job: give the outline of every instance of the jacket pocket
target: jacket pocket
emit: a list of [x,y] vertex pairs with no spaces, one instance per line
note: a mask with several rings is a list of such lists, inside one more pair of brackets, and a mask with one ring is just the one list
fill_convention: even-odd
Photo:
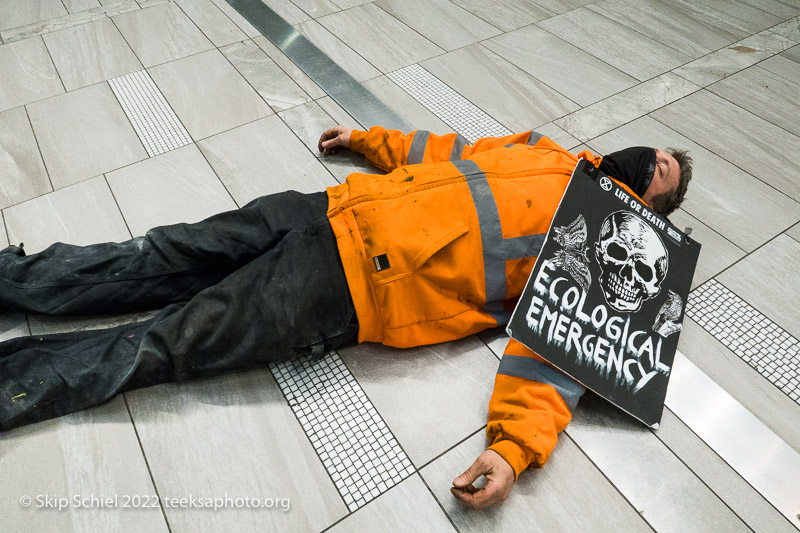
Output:
[[442,194],[441,188],[422,189],[395,198],[379,199],[354,206],[353,211],[368,259],[373,261],[369,268],[371,278],[376,285],[385,284],[395,280],[411,276],[435,254],[469,231],[460,194],[454,190],[451,194]]

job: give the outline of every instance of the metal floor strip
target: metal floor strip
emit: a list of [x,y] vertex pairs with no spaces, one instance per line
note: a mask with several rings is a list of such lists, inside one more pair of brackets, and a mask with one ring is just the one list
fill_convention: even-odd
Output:
[[225,0],[249,22],[288,57],[324,91],[352,116],[365,127],[372,125],[380,125],[390,128],[408,131],[412,129],[405,121],[319,49],[304,36],[260,0]]
[[671,377],[666,399],[666,406],[797,528],[800,523],[800,454],[791,447],[727,392],[678,351],[673,364]]

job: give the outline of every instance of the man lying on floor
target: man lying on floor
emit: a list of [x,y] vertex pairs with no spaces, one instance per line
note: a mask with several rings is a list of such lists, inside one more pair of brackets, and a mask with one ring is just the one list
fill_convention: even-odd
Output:
[[[365,133],[338,126],[323,133],[319,150],[347,148],[359,152],[388,175],[352,173],[345,183],[313,195],[289,191],[256,199],[239,210],[222,213],[198,223],[159,227],[129,241],[80,247],[59,243],[29,257],[16,245],[0,251],[0,306],[19,311],[52,315],[123,313],[166,307],[151,320],[102,330],[19,338],[0,343],[0,398],[16,400],[0,402],[0,432],[99,404],[126,390],[260,366],[298,355],[321,356],[328,351],[361,342],[377,342],[398,348],[451,341],[506,323],[525,284],[578,157],[534,132],[479,140],[470,146],[459,134],[436,135],[420,130],[407,135],[375,126]],[[538,356],[512,339],[501,362],[489,408],[488,449],[452,484],[454,496],[479,509],[505,499],[524,468],[544,465],[584,388],[540,361]],[[681,204],[691,175],[690,160],[683,152],[636,147],[599,158],[587,151],[580,153],[664,216]],[[482,475],[489,481],[481,490],[471,484]]]

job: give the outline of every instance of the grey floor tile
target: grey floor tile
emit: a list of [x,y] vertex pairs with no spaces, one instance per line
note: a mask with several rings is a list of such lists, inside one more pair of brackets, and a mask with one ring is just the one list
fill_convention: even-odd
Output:
[[693,58],[709,53],[736,40],[736,36],[717,28],[710,23],[683,11],[673,2],[661,2],[657,0],[601,0],[586,7],[598,13],[652,38]]
[[608,478],[655,531],[709,531],[713,530],[736,531],[746,530],[745,524],[706,485],[645,426],[600,397],[593,394],[584,398],[567,431],[569,435],[589,458]]
[[745,109],[795,134],[800,136],[800,125],[796,119],[800,114],[800,86],[758,66],[752,66],[708,87],[708,90]]
[[[420,474],[461,533],[485,532],[508,533],[523,531],[606,531],[646,532],[651,530],[647,524],[582,452],[571,439],[563,435],[544,468],[527,470],[519,476],[508,499],[500,505],[486,511],[476,512],[460,504],[449,491],[453,479],[465,471],[488,445],[484,432],[479,432],[423,469]],[[602,505],[598,504],[598,495],[602,495]]]
[[775,238],[717,277],[721,283],[796,337],[800,339],[800,300],[796,290],[800,285],[800,243],[785,235],[780,235]]
[[83,245],[101,242],[120,241],[129,239],[130,235],[103,175],[45,195],[3,210],[11,243],[24,242],[27,254],[39,252],[56,242]]
[[263,36],[260,35],[252,40],[259,46],[288,76],[312,98],[316,99],[325,96],[326,93],[298,67],[282,52],[272,43]]
[[411,349],[399,350],[372,344],[364,344],[341,350],[340,355],[414,464],[418,466],[426,463],[485,425],[487,408],[499,362],[480,340],[474,336],[460,341]]
[[243,205],[260,196],[287,190],[296,190],[302,192],[317,192],[337,183],[317,159],[283,122],[278,116],[271,116],[209,138],[199,143],[200,148],[238,205]]
[[320,107],[332,118],[339,124],[347,125],[350,127],[362,129],[367,127],[362,125],[348,113],[330,96],[326,96],[316,100]]
[[[596,58],[539,27],[531,25],[485,41],[482,44],[536,78],[582,106],[588,105],[637,84],[635,79],[608,65],[600,62]],[[587,79],[591,79],[593,83],[576,83],[575,72],[581,72]]]
[[489,3],[481,0],[453,0],[456,4],[505,32],[511,31],[554,15],[554,13],[542,7],[531,0],[497,0]]
[[[0,502],[4,528],[17,531],[65,531],[74,532],[142,530],[164,533],[169,531],[160,508],[126,509],[107,507],[75,507],[73,497],[85,498],[118,495],[118,505],[122,507],[124,495],[154,496],[156,492],[123,399],[121,395],[106,404],[57,419],[21,428],[5,434],[0,442],[0,467],[4,474],[4,497]],[[60,511],[56,508],[36,508],[36,497],[67,498],[70,505]],[[18,502],[23,494],[33,498],[33,506],[25,509]]]
[[0,209],[13,205],[51,191],[52,187],[41,157],[26,111],[24,107],[18,107],[0,113],[0,151],[3,155],[0,159]]
[[353,49],[384,73],[398,69],[442,53],[440,48],[380,8],[372,4],[368,4],[320,18],[319,22]]
[[377,0],[375,4],[443,49],[451,51],[499,34],[501,31],[468,11],[461,8],[448,0]]
[[[425,107],[385,76],[380,76],[362,84],[375,95],[406,122],[415,129],[427,130],[439,134],[444,134],[452,132],[451,128]],[[365,123],[364,128],[368,129],[373,126],[381,124]]]
[[727,0],[678,0],[678,4],[689,8],[700,17],[710,17],[717,24],[737,28],[741,32],[741,36],[750,35],[782,22],[783,19],[742,2]]
[[63,0],[64,5],[69,13],[74,13],[98,7],[100,7],[100,4],[98,0]]
[[284,0],[260,0],[278,14],[281,18],[290,24],[293,25],[309,20],[311,17],[292,2]]
[[104,19],[105,17],[140,9],[139,5],[133,0],[123,0],[118,2],[111,3],[83,11],[21,26],[0,32],[3,42],[8,43],[17,41],[84,24],[92,21]]
[[[291,128],[294,133],[330,172],[339,183],[343,182],[353,172],[364,172],[371,173],[379,171],[367,163],[363,155],[347,150],[341,151],[332,155],[323,155],[318,150],[318,141],[323,131],[340,124],[357,129],[362,128],[357,122],[344,112],[335,115],[338,120],[333,119],[317,102],[311,102],[284,111],[279,114],[283,121]],[[336,105],[333,101],[329,103]]]
[[347,9],[365,4],[370,2],[370,0],[332,0],[334,4],[338,6],[342,9]]
[[790,0],[786,2],[779,0],[738,0],[738,1],[781,18],[785,19],[795,16],[800,12],[800,8],[796,1]]
[[797,530],[747,482],[709,447],[688,427],[668,409],[665,408],[660,426],[655,435],[675,454],[718,496],[740,517],[751,530],[791,533]]
[[[800,17],[795,17],[768,29],[772,32],[782,36],[795,42],[800,42]],[[793,11],[796,15],[800,8],[794,8]]]
[[579,106],[524,71],[483,47],[479,45],[473,45],[424,61],[421,65],[495,119],[514,132],[519,132],[536,128],[559,117],[576,110]]
[[111,17],[144,66],[149,67],[188,56],[214,48],[214,46],[174,2],[168,2],[163,4]]
[[3,75],[0,79],[0,111],[5,110],[56,95],[64,92],[65,90],[42,39],[38,37],[26,40],[7,44],[0,47],[0,71]]
[[194,139],[198,140],[272,114],[270,107],[262,100],[254,89],[218,50],[213,50],[188,57],[149,69],[148,71],[183,124]]
[[326,531],[333,533],[345,533],[357,531],[397,531],[427,533],[432,532],[452,532],[456,531],[419,476],[415,475],[406,479],[375,500]]
[[[641,81],[646,80],[670,70],[691,60],[692,58],[627,27],[586,8],[582,8],[536,23],[541,27]],[[608,35],[613,35],[614,39],[609,39]]]
[[546,136],[564,148],[571,151],[571,150],[580,144],[580,141],[558,126],[553,122],[535,128],[535,131]]
[[[738,168],[706,148],[649,117],[644,117],[591,141],[592,146],[602,153],[608,153],[630,146],[646,145],[665,149],[669,147],[688,150],[693,160],[693,176],[683,206],[684,210],[746,251],[751,251],[779,233],[800,218],[800,210],[797,202]],[[722,143],[729,143],[731,139],[719,138],[716,131],[712,135]],[[706,120],[719,121],[712,111]],[[723,126],[722,131],[729,133]]]
[[787,58],[782,55],[775,55],[766,60],[758,63],[758,67],[762,68],[780,76],[787,80],[799,85],[800,85],[800,63]]
[[[710,334],[687,316],[683,323],[678,349],[698,367],[781,438],[796,450],[800,450],[800,426],[794,422],[800,417],[800,406],[736,355],[720,343]],[[768,309],[758,309],[763,312]]]
[[233,7],[225,0],[211,0],[215,5],[249,37],[254,38],[259,36],[262,34],[254,27]]
[[29,116],[54,189],[60,188],[146,158],[147,154],[107,83],[100,83],[28,105]]
[[153,227],[184,222],[190,223],[199,221],[219,212],[236,208],[236,205],[196,146],[191,144],[107,174],[107,179],[133,236],[140,236]]
[[312,99],[257,45],[251,40],[242,41],[220,49],[233,65],[268,104],[276,112],[308,102]]
[[39,0],[35,1],[27,0],[6,0],[0,4],[0,30],[12,28],[68,14],[63,4],[60,0]]
[[292,0],[292,2],[312,18],[316,18],[330,14],[341,10],[342,9],[330,0]]
[[661,75],[559,119],[554,122],[575,137],[585,142],[608,131],[642,116],[700,89],[698,86],[670,72]]
[[131,412],[155,482],[161,494],[182,497],[192,494],[198,497],[271,498],[280,501],[289,498],[289,509],[278,508],[244,509],[229,508],[211,512],[207,509],[165,509],[172,531],[320,531],[347,514],[345,505],[268,370],[263,370],[181,384],[164,385],[126,393]]
[[773,55],[787,49],[792,46],[793,42],[769,31],[765,31],[711,53],[674,70],[675,73],[701,86],[707,86]]
[[669,216],[670,221],[679,229],[683,230],[688,227],[692,228],[691,237],[701,244],[700,256],[697,263],[694,276],[690,287],[694,288],[700,285],[743,257],[746,252],[700,221],[686,212],[682,209],[679,209]]
[[786,50],[779,55],[786,57],[796,62],[800,62],[800,45],[792,47]]
[[247,39],[247,35],[239,28],[210,0],[176,0],[177,4],[215,46],[220,47]]
[[786,234],[792,237],[796,240],[800,241],[800,224],[796,224],[793,226],[788,230],[787,230]]
[[53,60],[67,91],[83,87],[142,69],[142,66],[110,18],[104,18],[99,20],[78,26],[46,34],[43,37]]
[[[300,24],[295,28],[301,33],[312,43],[327,55],[345,71],[358,81],[363,81],[376,77],[382,73],[350,47],[342,41],[343,35],[336,30],[330,31],[314,19]],[[320,21],[327,20],[323,16]]]
[[[796,161],[794,154],[800,143],[800,138],[778,127],[745,110],[706,91],[700,91],[654,112],[652,116],[706,148],[795,199],[800,201],[800,184],[787,169],[795,168]],[[726,135],[720,135],[719,131],[724,131]]]
[[585,6],[592,3],[593,0],[535,0],[537,4],[555,13],[562,13]]

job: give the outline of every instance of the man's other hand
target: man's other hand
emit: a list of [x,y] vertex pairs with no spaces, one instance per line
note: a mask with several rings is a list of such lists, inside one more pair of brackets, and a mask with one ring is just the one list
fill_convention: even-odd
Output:
[[319,141],[318,146],[319,151],[324,153],[331,154],[336,153],[339,147],[349,148],[350,144],[350,136],[353,129],[340,125],[325,131],[322,135]]
[[[483,509],[506,499],[510,493],[515,479],[515,474],[511,466],[497,453],[491,450],[485,450],[467,470],[453,481],[453,486],[450,490],[457,499],[474,509]],[[478,489],[472,484],[482,475],[486,477],[488,481],[484,487]]]

